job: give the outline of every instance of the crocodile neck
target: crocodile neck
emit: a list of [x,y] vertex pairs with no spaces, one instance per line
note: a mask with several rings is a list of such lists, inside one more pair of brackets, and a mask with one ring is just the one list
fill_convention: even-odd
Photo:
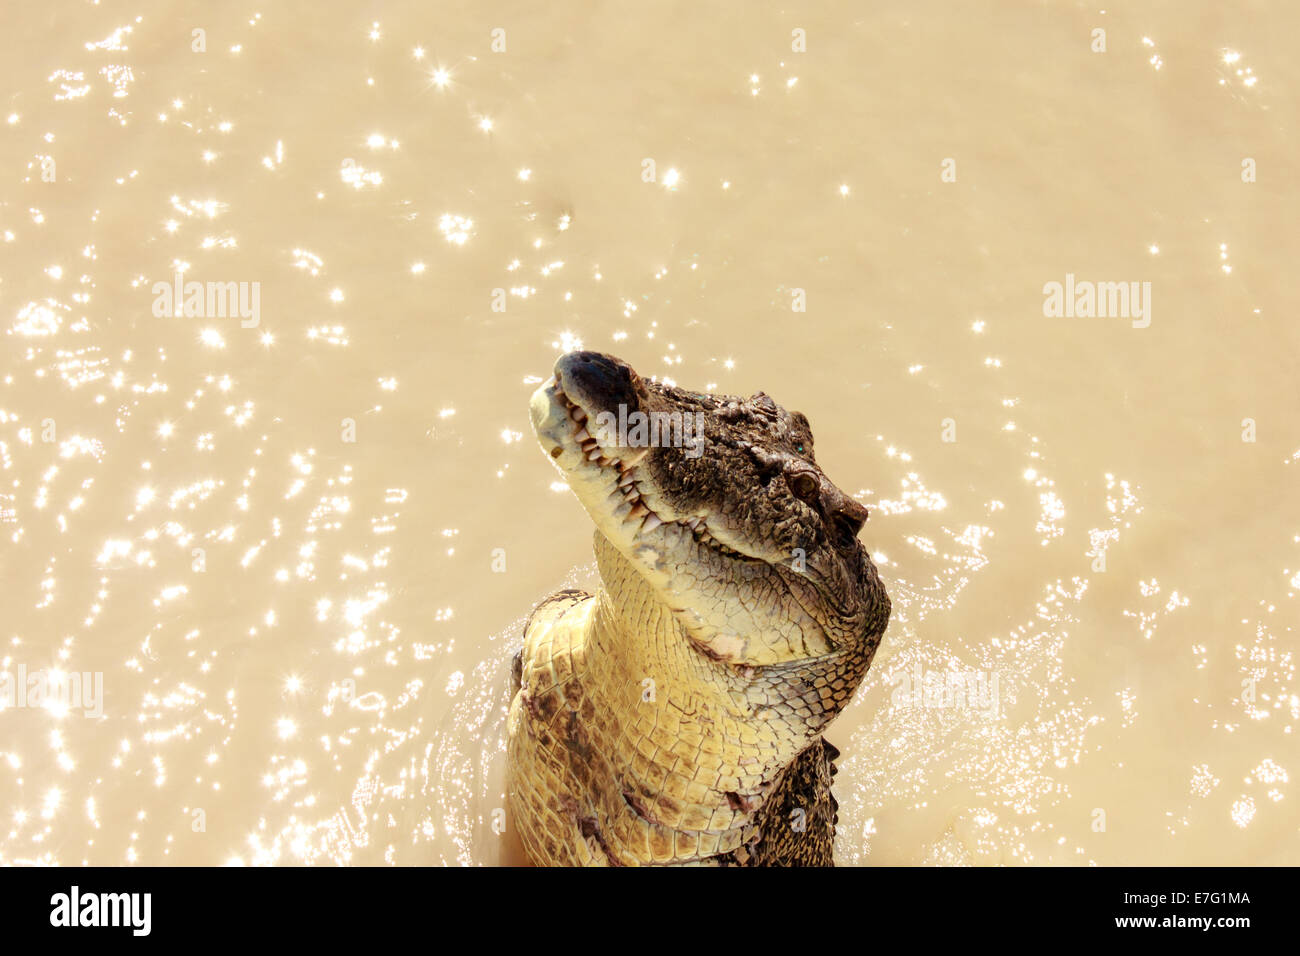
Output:
[[[647,818],[681,829],[746,829],[778,773],[806,748],[840,707],[829,705],[819,689],[828,673],[843,669],[847,655],[839,653],[795,666],[747,668],[709,659],[694,645],[682,625],[641,576],[600,533],[595,534],[595,549],[602,582],[583,624],[581,677],[584,695],[593,702],[598,721],[617,722],[609,731],[630,743],[631,760],[612,768],[630,804]],[[696,811],[679,820],[677,806],[710,808],[709,820]]]

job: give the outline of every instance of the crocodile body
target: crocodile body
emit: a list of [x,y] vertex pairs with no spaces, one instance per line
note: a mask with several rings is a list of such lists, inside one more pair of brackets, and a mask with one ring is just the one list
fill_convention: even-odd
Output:
[[[602,584],[595,594],[564,590],[543,601],[529,618],[514,673],[516,688],[508,719],[508,788],[512,816],[530,860],[541,865],[832,865],[836,806],[831,787],[836,752],[820,733],[849,700],[869,665],[889,618],[889,599],[858,536],[867,510],[832,484],[815,464],[807,421],[760,394],[748,399],[707,396],[643,380],[623,362],[597,352],[566,354],[532,400],[534,431],[596,524],[594,547]],[[697,428],[647,436],[623,427],[637,412],[676,415]]]

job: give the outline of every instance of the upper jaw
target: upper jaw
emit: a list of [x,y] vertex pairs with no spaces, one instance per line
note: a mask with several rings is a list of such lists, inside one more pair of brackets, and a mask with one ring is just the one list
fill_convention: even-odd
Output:
[[[593,411],[571,398],[555,377],[536,389],[530,404],[532,423],[542,449],[559,468],[602,535],[618,552],[622,553],[677,612],[691,637],[716,659],[766,664],[819,653],[827,649],[815,636],[821,628],[811,616],[776,637],[771,647],[754,637],[774,623],[757,619],[737,631],[735,622],[708,614],[707,609],[695,607],[689,598],[699,583],[695,578],[683,582],[679,564],[704,549],[720,554],[723,561],[771,564],[770,559],[746,554],[724,544],[712,533],[706,519],[712,515],[679,512],[658,493],[656,483],[645,473],[655,467],[659,449],[604,447],[585,428]],[[714,562],[708,562],[715,572],[732,577]]]
[[[592,414],[599,413],[568,396],[557,377],[552,377],[535,391],[529,406],[533,427],[543,450],[564,474],[567,481],[600,530],[617,543],[629,548],[649,543],[648,536],[657,531],[656,544],[685,544],[685,534],[732,557],[750,557],[713,536],[703,514],[680,513],[659,496],[644,472],[648,457],[656,452],[650,447],[602,446],[588,430]],[[645,553],[636,556],[643,559],[653,556]]]
[[567,395],[556,379],[552,378],[535,392],[531,405],[533,426],[542,447],[564,474],[569,484],[600,529],[613,537],[631,541],[656,530],[665,523],[665,518],[646,501],[642,493],[639,467],[651,452],[650,448],[604,447],[588,432],[589,412]]

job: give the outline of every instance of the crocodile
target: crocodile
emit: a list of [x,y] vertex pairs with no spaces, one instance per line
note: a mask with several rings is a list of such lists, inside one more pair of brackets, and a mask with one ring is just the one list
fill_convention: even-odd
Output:
[[510,813],[529,861],[538,865],[832,865],[837,805],[831,791],[836,750],[821,734],[862,682],[889,620],[890,598],[859,535],[869,511],[829,480],[816,463],[809,421],[760,392],[748,398],[702,394],[643,378],[618,357],[581,350],[563,355],[529,402],[532,424],[539,442],[595,524],[594,550],[601,583],[594,593],[567,588],[536,606],[524,628],[524,647],[514,658],[507,728],[507,788]]

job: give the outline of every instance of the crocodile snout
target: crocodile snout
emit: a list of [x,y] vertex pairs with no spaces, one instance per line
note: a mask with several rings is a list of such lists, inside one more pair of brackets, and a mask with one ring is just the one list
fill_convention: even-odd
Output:
[[568,398],[579,405],[590,415],[608,412],[618,415],[621,406],[629,413],[641,410],[646,391],[641,379],[631,367],[616,357],[593,351],[579,351],[566,354],[557,361],[554,371],[560,387]]

